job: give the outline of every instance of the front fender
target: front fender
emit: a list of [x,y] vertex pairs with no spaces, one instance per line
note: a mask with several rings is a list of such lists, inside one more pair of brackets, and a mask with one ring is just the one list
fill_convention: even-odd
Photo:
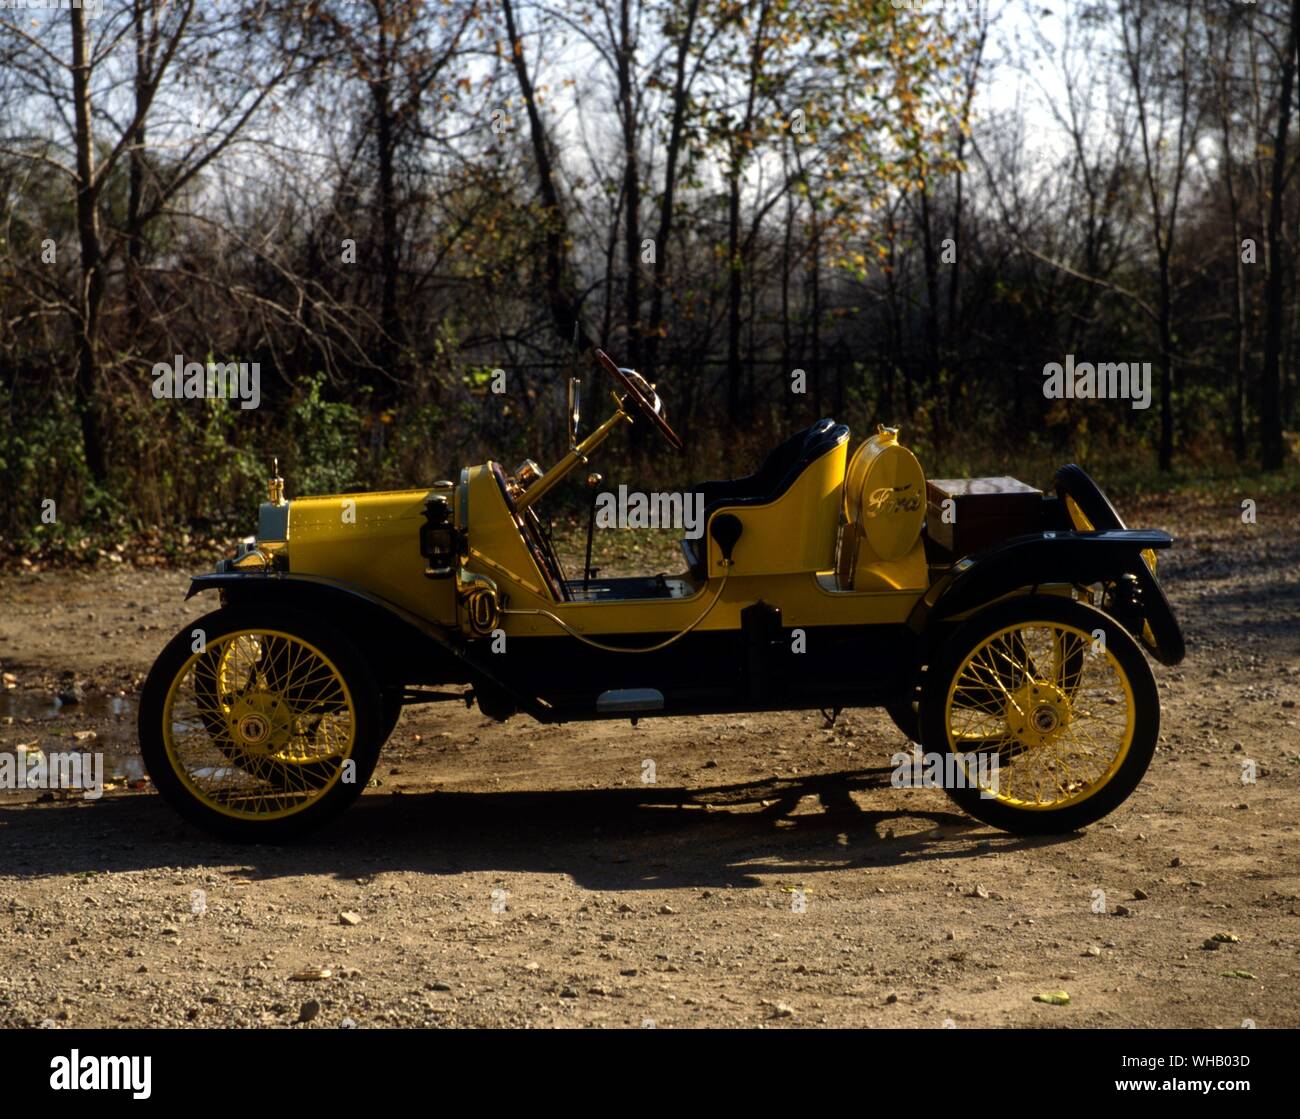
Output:
[[341,581],[317,575],[276,572],[221,572],[193,577],[186,599],[208,590],[220,590],[224,603],[247,605],[261,599],[300,609],[335,625],[356,643],[386,681],[393,685],[469,683],[480,692],[490,689],[508,694],[520,708],[544,719],[548,712],[534,699],[506,686],[489,667],[478,661],[460,634],[429,621],[377,595]]
[[908,625],[924,638],[949,622],[958,621],[980,607],[1018,591],[1053,584],[1080,586],[1125,581],[1126,593],[1133,597],[1131,616],[1118,618],[1163,664],[1177,664],[1184,658],[1185,646],[1182,632],[1161,586],[1140,555],[1147,549],[1164,550],[1172,545],[1172,537],[1157,530],[1118,530],[1099,532],[1054,531],[1019,536],[959,561],[941,578],[935,582],[910,615]]

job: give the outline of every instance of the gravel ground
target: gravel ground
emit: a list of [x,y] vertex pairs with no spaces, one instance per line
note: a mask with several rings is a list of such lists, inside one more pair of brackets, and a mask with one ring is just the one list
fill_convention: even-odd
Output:
[[[542,727],[522,717],[501,726],[451,703],[407,710],[380,762],[379,781],[346,816],[307,841],[285,848],[224,846],[183,825],[139,776],[133,705],[141,678],[168,636],[210,604],[183,601],[187,573],[118,567],[96,572],[40,572],[0,577],[0,750],[96,748],[107,755],[114,786],[97,802],[0,792],[0,1026],[648,1026],[1000,1026],[1295,1027],[1300,1024],[1300,709],[1300,517],[1293,506],[1260,505],[1258,525],[1242,526],[1233,501],[1216,506],[1167,499],[1130,518],[1180,536],[1161,571],[1188,634],[1189,661],[1156,673],[1164,706],[1162,742],[1145,782],[1120,810],[1082,834],[1033,840],[1006,836],[959,814],[939,791],[891,789],[889,756],[907,744],[882,712],[850,710],[829,730],[815,713]],[[644,758],[655,759],[658,783],[641,784]],[[1059,989],[1070,993],[1068,1006],[1034,1000]]]

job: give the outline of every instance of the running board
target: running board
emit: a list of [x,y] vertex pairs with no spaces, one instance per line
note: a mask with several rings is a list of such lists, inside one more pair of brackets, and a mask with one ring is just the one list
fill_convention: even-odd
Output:
[[658,711],[664,709],[664,694],[658,690],[652,688],[611,689],[597,696],[596,709],[599,714],[613,714]]

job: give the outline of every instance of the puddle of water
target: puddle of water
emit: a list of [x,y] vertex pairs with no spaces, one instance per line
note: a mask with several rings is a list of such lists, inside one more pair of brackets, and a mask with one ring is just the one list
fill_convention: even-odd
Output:
[[[89,695],[79,704],[65,704],[51,693],[31,690],[7,690],[0,693],[0,755],[42,754],[48,759],[51,754],[98,754],[103,758],[103,780],[117,784],[136,780],[144,775],[136,734],[136,700],[118,696]],[[77,739],[73,731],[94,730],[95,738]],[[6,725],[3,720],[7,717],[14,720]]]
[[127,718],[134,719],[135,701],[119,696],[88,695],[80,704],[65,704],[54,694],[43,692],[13,690],[0,692],[0,719],[7,716],[15,718],[52,719],[63,717],[86,719]]

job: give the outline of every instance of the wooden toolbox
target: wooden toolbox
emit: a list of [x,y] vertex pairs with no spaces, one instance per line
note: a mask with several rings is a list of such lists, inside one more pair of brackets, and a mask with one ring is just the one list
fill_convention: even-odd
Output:
[[[931,540],[957,558],[980,551],[1011,537],[1040,530],[1042,514],[1042,492],[1011,477],[985,477],[960,479],[930,479],[927,483],[927,508],[926,531]],[[945,516],[945,503],[949,500],[953,501]]]

